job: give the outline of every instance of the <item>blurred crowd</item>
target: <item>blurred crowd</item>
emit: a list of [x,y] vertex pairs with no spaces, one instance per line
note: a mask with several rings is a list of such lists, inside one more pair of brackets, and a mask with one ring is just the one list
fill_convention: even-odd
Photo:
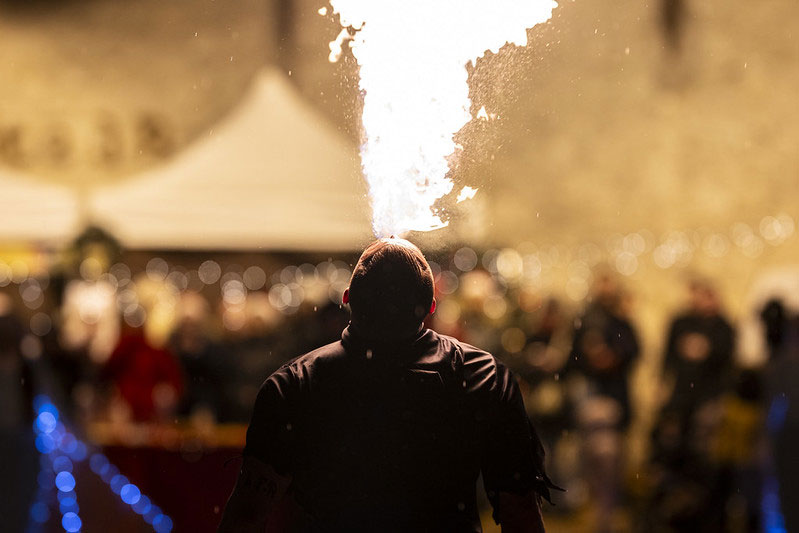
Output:
[[[780,298],[769,299],[759,311],[760,326],[768,352],[764,365],[742,364],[737,354],[737,331],[724,309],[713,281],[694,277],[686,285],[685,303],[663,331],[659,380],[636,385],[656,389],[657,405],[648,422],[634,401],[632,373],[643,351],[631,312],[631,297],[614,273],[599,271],[594,277],[592,290],[582,305],[572,307],[557,299],[519,289],[499,288],[509,309],[492,319],[486,290],[461,290],[432,320],[435,328],[492,351],[514,370],[524,391],[526,407],[547,449],[550,475],[568,490],[556,496],[556,512],[570,513],[592,501],[591,525],[598,531],[636,530],[647,531],[792,531],[798,526],[795,501],[799,474],[793,454],[799,435],[795,399],[799,390],[799,315],[789,310]],[[645,464],[631,464],[627,457],[632,433],[629,428],[637,421],[644,430]],[[490,282],[486,272],[473,271],[462,281],[476,285]],[[448,306],[458,306],[452,317]]]
[[[658,406],[647,419],[636,404],[632,376],[643,350],[631,310],[632,296],[614,272],[599,268],[591,275],[591,289],[582,302],[566,301],[526,284],[508,284],[490,267],[478,264],[476,253],[460,251],[431,262],[436,276],[439,306],[427,325],[494,353],[516,372],[530,416],[547,449],[550,476],[568,491],[556,495],[554,512],[569,513],[590,506],[596,531],[612,531],[627,527],[659,531],[755,531],[798,523],[790,504],[799,475],[791,453],[799,438],[799,421],[794,404],[799,367],[799,318],[776,297],[759,310],[768,360],[757,368],[736,363],[736,330],[712,281],[696,278],[687,283],[686,303],[663,331],[660,379],[642,386],[657,389]],[[43,389],[60,400],[72,420],[85,424],[110,420],[121,424],[246,423],[261,381],[287,360],[338,338],[349,317],[339,298],[349,279],[348,263],[333,260],[283,267],[272,273],[238,267],[223,269],[214,261],[204,261],[198,269],[176,268],[160,258],[151,259],[140,273],[92,254],[83,256],[73,277],[41,276],[7,284],[0,296],[0,425],[4,453],[24,456],[33,394]],[[646,461],[631,466],[628,451],[635,425],[644,426]],[[18,302],[40,302],[22,311]],[[620,514],[625,514],[628,526],[620,526]]]
[[[289,359],[336,339],[348,322],[348,312],[339,304],[303,305],[290,315],[283,314],[273,308],[263,294],[250,295],[240,326],[224,327],[225,305],[219,304],[220,312],[214,312],[211,302],[199,292],[187,290],[177,296],[166,333],[158,322],[157,310],[150,310],[154,318],[149,323],[147,306],[139,306],[126,314],[117,308],[110,287],[107,302],[98,302],[98,282],[68,282],[65,300],[60,310],[48,315],[46,328],[38,324],[42,313],[34,314],[30,327],[15,313],[11,298],[0,293],[1,340],[15,357],[20,372],[35,373],[33,380],[62,402],[73,419],[82,422],[111,419],[135,423],[164,422],[200,416],[217,423],[246,423],[259,386],[272,372]],[[103,309],[93,317],[86,308],[98,305]],[[36,334],[30,330],[41,328]]]

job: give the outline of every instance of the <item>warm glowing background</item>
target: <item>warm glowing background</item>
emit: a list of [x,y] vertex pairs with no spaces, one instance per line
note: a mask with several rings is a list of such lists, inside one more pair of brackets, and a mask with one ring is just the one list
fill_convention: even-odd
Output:
[[[733,321],[747,332],[770,284],[795,279],[799,268],[799,42],[799,3],[780,0],[735,5],[720,0],[686,1],[677,29],[670,34],[661,21],[664,2],[562,0],[550,21],[529,31],[527,47],[506,47],[468,68],[473,115],[484,107],[488,120],[472,120],[455,138],[464,150],[452,166],[456,192],[466,185],[480,189],[473,199],[448,207],[449,227],[411,237],[434,257],[448,257],[464,245],[477,251],[504,284],[556,296],[576,310],[587,296],[595,266],[608,264],[628,286],[633,320],[640,332],[645,351],[634,378],[638,417],[632,457],[643,457],[667,317],[684,302],[683,281],[694,273],[714,280]],[[119,239],[135,272],[159,255],[195,270],[206,260],[264,267],[267,277],[287,264],[334,258],[348,262],[371,239],[370,214],[358,156],[361,131],[357,65],[347,50],[339,63],[330,63],[328,45],[342,29],[332,14],[320,16],[318,0],[2,1],[0,9],[0,272],[8,289],[66,262],[63,251],[87,225],[99,225]],[[744,332],[738,356],[747,365],[761,361],[764,349]]]

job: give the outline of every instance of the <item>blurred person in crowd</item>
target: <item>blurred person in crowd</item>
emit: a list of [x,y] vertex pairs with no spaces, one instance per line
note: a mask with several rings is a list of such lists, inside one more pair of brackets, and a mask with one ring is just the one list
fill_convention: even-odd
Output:
[[33,418],[32,404],[33,398],[33,373],[29,364],[22,355],[21,346],[25,333],[24,328],[14,312],[12,301],[8,295],[0,293],[0,522],[4,531],[23,531],[27,522],[28,506],[35,490],[37,465],[31,425]]
[[61,343],[66,350],[85,353],[94,364],[101,364],[105,362],[118,341],[120,332],[116,295],[116,287],[106,280],[100,279],[77,279],[68,282],[64,292],[61,313],[62,322],[61,329]]
[[190,317],[184,317],[178,323],[169,340],[168,347],[177,359],[184,375],[185,391],[180,403],[179,412],[182,416],[201,411],[218,420],[224,408],[224,402],[222,388],[225,376],[225,351],[208,336],[202,323]]
[[[423,327],[423,319],[435,309],[432,272],[420,250],[406,240],[390,238],[373,242],[360,257],[343,300],[351,306],[351,321],[339,340],[285,364],[265,382],[258,396],[248,433],[241,474],[225,510],[219,532],[262,532],[267,525],[272,531],[481,531],[474,486],[481,472],[496,516],[505,531],[543,531],[538,498],[549,496],[549,483],[543,469],[543,449],[527,418],[520,391],[509,371],[490,354]],[[282,511],[291,502],[306,522],[288,524]]]
[[[779,500],[778,505],[784,524],[765,523],[770,529],[775,530],[780,526],[784,526],[783,531],[799,531],[799,463],[796,454],[799,449],[799,315],[790,315],[783,305],[783,321],[779,328],[781,332],[779,345],[766,367],[766,379],[768,403],[767,428],[772,458],[772,471],[767,473],[772,479],[776,478],[776,490]],[[764,500],[764,514],[777,515],[776,502]],[[771,488],[775,484],[767,478],[766,482]],[[774,315],[763,314],[774,320]]]
[[[654,427],[652,458],[655,488],[652,497],[652,523],[682,531],[688,528],[720,532],[725,526],[726,508],[731,486],[732,465],[743,460],[740,450],[718,440],[723,433],[734,435],[740,433],[740,422],[752,412],[750,402],[745,398],[738,398],[732,386],[733,370],[734,330],[722,312],[719,296],[709,280],[695,279],[688,284],[688,309],[677,314],[669,326],[663,365],[664,380],[671,387]],[[743,382],[741,391],[746,392],[747,387]]]
[[314,346],[318,346],[332,342],[339,338],[343,329],[348,325],[349,319],[349,314],[345,308],[340,304],[329,301],[314,311],[317,315],[316,320],[318,323],[316,330]]
[[672,319],[669,329],[664,360],[664,373],[674,385],[663,411],[680,417],[682,423],[703,404],[718,397],[729,386],[733,368],[734,330],[722,311],[718,293],[709,281],[696,279],[689,283],[689,308]]
[[226,381],[226,355],[218,343],[213,340],[209,334],[210,305],[199,293],[189,291],[183,294],[180,301],[177,324],[169,339],[168,348],[177,359],[184,374],[185,391],[179,406],[179,415],[206,415],[217,421],[223,413],[225,406],[223,387]]
[[[563,311],[561,303],[556,298],[548,298],[534,314],[534,323],[527,335],[525,346],[522,352],[516,372],[522,384],[522,389],[527,399],[526,405],[536,421],[542,436],[546,433],[554,437],[567,427],[566,401],[561,388],[560,372],[567,362],[570,348],[571,322]],[[554,384],[554,389],[549,386]]]
[[626,315],[627,307],[624,293],[617,278],[611,272],[601,272],[596,275],[591,297],[581,317],[575,321],[572,348],[566,371],[576,410],[578,425],[583,436],[585,472],[589,487],[597,503],[596,531],[610,531],[613,527],[613,516],[618,503],[623,463],[622,459],[623,437],[631,418],[628,384],[631,369],[639,354],[638,336]]
[[176,409],[183,390],[182,372],[178,363],[172,354],[164,349],[153,347],[145,337],[143,327],[131,325],[125,321],[119,342],[103,369],[103,378],[112,383],[124,404],[129,409],[132,419],[138,422],[143,422],[159,420],[171,415]]
[[[571,345],[571,322],[560,301],[551,296],[528,313],[533,322],[528,331],[525,347],[514,370],[517,374],[530,419],[534,420],[547,452],[547,469],[553,472],[560,483],[568,488],[570,479],[578,473],[558,459],[568,455],[571,436],[567,434],[572,428],[572,407],[561,374],[567,362]],[[565,511],[571,508],[570,493],[558,494],[556,509]],[[529,297],[521,293],[521,309],[530,309],[531,305],[525,305],[524,299]]]
[[67,400],[66,409],[80,408],[80,415],[87,415],[95,401],[95,385],[101,370],[119,339],[120,314],[117,307],[116,288],[106,280],[99,280],[100,267],[96,266],[85,274],[92,279],[75,279],[66,283],[63,298],[63,304],[54,321],[54,333],[57,337],[57,343],[48,342],[50,358],[61,390]]
[[328,300],[319,306],[310,301],[302,303],[287,325],[290,331],[286,337],[294,341],[293,353],[305,353],[321,345],[327,344],[340,337],[342,329],[348,324],[348,314],[341,304]]
[[492,353],[499,353],[502,349],[498,331],[502,325],[501,321],[507,316],[508,303],[497,281],[486,271],[482,269],[475,269],[463,275],[460,282],[460,289],[459,294],[462,298],[460,322],[462,327],[460,339],[471,344],[481,347]]
[[769,360],[773,360],[782,355],[785,350],[785,345],[789,338],[788,332],[789,320],[789,316],[784,304],[779,298],[772,298],[766,302],[760,313],[760,319],[765,330],[764,333],[768,354]]
[[[719,521],[727,529],[735,528],[752,533],[760,531],[762,494],[763,454],[764,389],[761,369],[739,369],[735,372],[730,389],[721,397],[721,418],[711,436],[710,458],[717,471],[718,500],[724,512]],[[708,477],[711,484],[715,477]]]
[[245,323],[237,338],[226,344],[225,348],[228,359],[225,387],[228,404],[226,419],[246,423],[251,413],[259,388],[264,380],[288,360],[294,346],[293,341],[283,328],[284,323],[283,315],[270,304],[267,294],[262,291],[248,295],[245,310]]
[[62,319],[58,309],[54,309],[50,314],[50,330],[41,337],[43,355],[52,373],[54,389],[53,393],[62,400],[61,405],[72,417],[83,418],[89,414],[93,405],[96,383],[98,378],[99,370],[97,363],[91,359],[85,346],[75,345],[65,345],[61,330]]

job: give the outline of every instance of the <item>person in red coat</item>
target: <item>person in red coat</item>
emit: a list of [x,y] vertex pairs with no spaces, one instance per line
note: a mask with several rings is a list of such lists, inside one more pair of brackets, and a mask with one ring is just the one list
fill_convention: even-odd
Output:
[[130,408],[134,420],[143,422],[156,419],[159,413],[168,412],[175,406],[183,391],[182,372],[176,359],[166,350],[152,346],[145,337],[142,328],[125,327],[119,341],[104,369],[104,376],[115,385],[121,397]]

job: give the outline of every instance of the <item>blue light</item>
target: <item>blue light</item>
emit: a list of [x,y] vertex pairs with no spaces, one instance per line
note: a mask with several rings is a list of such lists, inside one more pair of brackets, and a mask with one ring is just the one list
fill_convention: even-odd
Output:
[[129,505],[133,505],[139,501],[141,497],[141,493],[139,488],[135,485],[131,484],[126,484],[121,488],[120,492],[120,496],[123,501],[124,502]]
[[162,515],[161,509],[156,505],[151,505],[150,509],[144,515],[144,521],[147,523],[152,525],[156,517]]
[[26,532],[35,533],[42,530],[42,526],[47,524],[51,514],[49,504],[57,498],[61,515],[61,524],[66,533],[79,533],[83,523],[78,515],[79,507],[75,491],[76,481],[72,473],[74,468],[73,461],[84,461],[88,454],[88,447],[68,431],[64,424],[59,419],[59,411],[46,395],[37,395],[33,402],[36,413],[33,428],[36,435],[35,447],[41,453],[39,460],[40,470],[37,476],[38,490],[35,503],[29,508],[30,520]]
[[765,492],[762,499],[762,504],[763,508],[769,511],[780,510],[780,502],[779,498],[777,494],[772,492]]
[[77,514],[73,512],[67,512],[62,518],[62,526],[66,532],[71,533],[75,533],[79,531],[82,525],[81,521]]
[[90,467],[93,472],[99,475],[102,472],[103,468],[107,467],[109,463],[107,458],[103,454],[95,453],[90,458]]
[[100,473],[102,480],[109,484],[115,476],[119,474],[119,470],[114,465],[108,464],[104,471]]
[[34,397],[33,401],[33,405],[34,409],[37,413],[41,411],[42,405],[49,402],[49,398],[46,395],[40,394]]
[[65,456],[59,456],[53,460],[52,465],[53,470],[57,473],[66,471],[67,472],[73,472],[73,465],[69,458]]
[[781,396],[776,396],[773,399],[768,411],[766,423],[768,431],[773,434],[779,432],[784,424],[789,407],[789,403],[788,398]]
[[73,496],[69,498],[65,498],[61,500],[59,507],[62,514],[69,512],[79,513],[79,507],[77,501]]
[[48,488],[52,487],[55,481],[55,475],[50,471],[43,470],[38,473],[37,480],[38,485],[42,488]]
[[48,397],[44,395],[39,395],[34,398],[34,409],[38,415],[44,412],[48,412],[52,414],[57,420],[59,416],[59,411],[52,403]]
[[78,442],[74,436],[70,433],[66,433],[61,440],[59,447],[64,453],[71,454],[75,452],[77,448]]
[[107,483],[111,481],[110,480],[116,473],[112,471],[112,465],[106,463],[100,467],[96,473]]
[[124,475],[118,474],[111,479],[110,484],[111,489],[115,494],[119,495],[121,490],[123,486],[129,484],[129,480]]
[[53,438],[48,434],[41,433],[37,436],[35,440],[35,446],[38,451],[43,454],[48,454],[55,450],[56,444]]
[[87,446],[82,442],[77,440],[77,444],[74,451],[69,454],[72,459],[79,462],[85,460],[88,455],[88,451]]
[[763,486],[763,493],[761,502],[763,531],[766,533],[786,533],[786,529],[783,516],[781,512],[781,504],[779,496],[779,487],[777,479],[773,474],[769,474],[764,481]]
[[58,488],[56,494],[62,516],[61,524],[67,533],[78,533],[82,527],[82,522],[78,514],[79,507],[75,491],[76,481],[72,473],[75,463],[88,459],[91,470],[107,483],[116,494],[159,533],[171,533],[174,526],[172,519],[168,516],[123,475],[119,471],[102,453],[93,453],[89,447],[68,430],[64,423],[60,422],[58,410],[46,396],[38,396],[34,401],[37,417],[34,423],[34,430],[37,434],[36,447],[40,454],[40,471],[37,478],[39,486],[39,501],[30,508],[31,520],[28,527],[30,533],[40,530],[42,524],[46,524],[50,517],[50,510],[46,502],[53,500],[53,486]]
[[147,496],[142,495],[138,501],[132,505],[132,509],[138,514],[143,515],[149,512],[152,506],[151,502]]
[[37,417],[35,421],[35,426],[37,430],[46,433],[51,433],[56,427],[57,421],[54,415],[51,412],[45,411],[40,413]]
[[173,525],[172,520],[167,516],[163,514],[158,514],[154,519],[152,524],[154,529],[158,533],[168,533],[172,531]]
[[52,438],[54,445],[53,451],[56,451],[63,438],[64,432],[63,428],[61,428],[59,424],[54,431],[48,434],[41,434],[44,436],[48,436]]
[[60,472],[56,477],[55,484],[58,489],[63,492],[68,492],[72,491],[75,487],[76,483],[74,478],[72,474],[68,472]]
[[42,524],[46,523],[50,517],[50,513],[48,507],[45,503],[41,502],[36,502],[31,506],[30,511],[30,515],[32,520],[37,523]]
[[59,493],[59,501],[61,505],[67,505],[65,506],[75,505],[77,502],[77,498],[76,493],[74,491],[67,493]]
[[67,499],[71,498],[76,500],[77,502],[77,497],[75,492],[74,491],[64,492],[59,491],[58,493],[57,491],[57,498],[59,502],[61,502]]

